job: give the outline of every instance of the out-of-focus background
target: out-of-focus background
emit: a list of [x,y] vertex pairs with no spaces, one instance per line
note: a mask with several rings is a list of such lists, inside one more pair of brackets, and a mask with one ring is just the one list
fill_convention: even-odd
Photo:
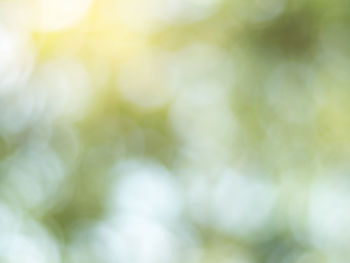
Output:
[[341,0],[81,0],[0,0],[0,262],[11,263],[343,263],[350,260],[350,1]]

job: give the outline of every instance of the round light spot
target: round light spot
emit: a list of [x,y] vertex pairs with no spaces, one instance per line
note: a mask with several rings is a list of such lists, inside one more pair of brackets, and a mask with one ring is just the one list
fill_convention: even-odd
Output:
[[34,52],[29,44],[29,42],[25,35],[12,31],[8,28],[0,24],[0,92],[0,97],[14,90],[26,81],[29,76],[31,71],[34,64],[35,53]]

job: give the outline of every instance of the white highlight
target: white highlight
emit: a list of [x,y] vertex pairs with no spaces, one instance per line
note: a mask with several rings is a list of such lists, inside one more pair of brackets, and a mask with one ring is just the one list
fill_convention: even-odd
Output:
[[37,16],[35,25],[37,30],[42,31],[55,31],[65,29],[75,25],[77,23],[78,23],[87,12],[92,2],[91,0],[36,0],[35,5]]

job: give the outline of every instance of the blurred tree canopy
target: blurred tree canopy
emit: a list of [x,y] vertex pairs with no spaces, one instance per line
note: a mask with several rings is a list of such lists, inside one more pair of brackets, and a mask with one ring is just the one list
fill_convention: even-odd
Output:
[[343,0],[332,1],[316,0],[203,0],[55,0],[15,1],[0,0],[0,262],[139,263],[222,263],[340,263],[349,261],[350,191],[349,170],[350,128],[350,76],[347,71],[350,65],[350,2]]

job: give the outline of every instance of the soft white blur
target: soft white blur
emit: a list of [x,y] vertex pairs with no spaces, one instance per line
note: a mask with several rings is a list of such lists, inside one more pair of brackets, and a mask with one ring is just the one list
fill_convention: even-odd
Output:
[[349,148],[349,87],[348,15],[336,10],[328,13],[328,1],[243,0],[4,0],[0,2],[0,262],[11,263],[237,263],[341,263],[349,261],[350,224],[348,164]]

